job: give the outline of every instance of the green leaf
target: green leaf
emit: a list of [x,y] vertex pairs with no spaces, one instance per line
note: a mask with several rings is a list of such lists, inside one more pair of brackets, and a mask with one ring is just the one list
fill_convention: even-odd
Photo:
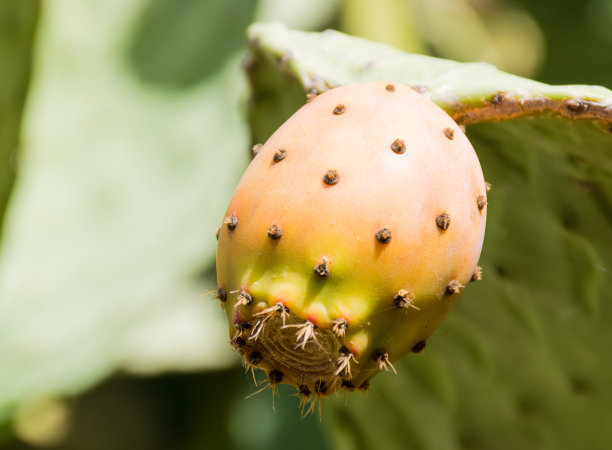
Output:
[[337,85],[376,80],[390,80],[414,86],[465,125],[482,164],[486,180],[494,186],[489,194],[488,223],[481,263],[485,278],[468,289],[447,321],[430,341],[424,355],[407,357],[396,365],[399,375],[384,373],[373,379],[370,395],[334,400],[326,411],[332,418],[325,425],[335,448],[446,449],[514,449],[521,448],[560,449],[605,448],[612,440],[608,409],[612,401],[612,363],[608,353],[612,343],[612,305],[610,294],[612,257],[612,91],[595,86],[551,86],[503,73],[488,64],[464,64],[404,53],[392,48],[335,32],[309,33],[291,31],[278,24],[255,24],[248,32],[254,62],[248,67],[254,93],[251,114],[254,135],[262,141],[304,101],[304,92],[319,92]]

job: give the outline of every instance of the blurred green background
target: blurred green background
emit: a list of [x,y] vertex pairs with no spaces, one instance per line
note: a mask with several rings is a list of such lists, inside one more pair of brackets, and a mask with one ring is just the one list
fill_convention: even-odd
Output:
[[315,30],[333,28],[413,52],[462,61],[488,61],[506,71],[549,83],[612,84],[612,1],[528,0],[215,0],[53,0],[0,0],[0,413],[0,449],[235,449],[333,448],[327,416],[300,418],[294,391],[281,387],[273,409],[270,391],[245,400],[255,388],[228,345],[224,315],[206,292],[216,288],[214,269],[215,231],[236,183],[248,162],[252,136],[247,125],[248,84],[243,72],[246,26],[255,21],[279,20],[292,29]]

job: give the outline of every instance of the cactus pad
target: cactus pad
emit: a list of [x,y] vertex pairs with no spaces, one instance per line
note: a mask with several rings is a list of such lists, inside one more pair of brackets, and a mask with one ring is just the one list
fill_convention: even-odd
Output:
[[[481,162],[486,178],[493,186],[487,197],[487,237],[481,260],[485,280],[472,286],[419,358],[406,358],[394,365],[399,375],[377,377],[370,386],[375,395],[331,402],[326,423],[334,448],[503,449],[608,449],[612,438],[608,409],[612,401],[612,368],[608,357],[611,340],[612,303],[609,290],[612,253],[612,91],[596,86],[551,86],[500,72],[488,64],[462,64],[408,53],[336,32],[310,33],[290,31],[277,24],[255,24],[249,34],[253,60],[248,74],[254,87],[250,118],[256,140],[268,135],[301,101],[298,87],[309,96],[339,85],[383,79],[400,81],[417,89],[463,124]],[[283,89],[269,89],[274,82]]]

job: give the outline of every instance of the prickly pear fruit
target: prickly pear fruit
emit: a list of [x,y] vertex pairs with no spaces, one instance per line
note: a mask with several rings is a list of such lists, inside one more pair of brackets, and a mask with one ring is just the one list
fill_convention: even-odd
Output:
[[231,343],[243,356],[248,365],[265,370],[270,384],[287,383],[295,385],[303,399],[330,394],[339,389],[366,389],[370,379],[382,370],[395,371],[393,362],[410,352],[420,353],[431,335],[453,308],[466,284],[482,277],[477,263],[483,242],[486,214],[486,186],[476,154],[461,128],[440,108],[410,88],[396,83],[375,82],[334,88],[312,99],[283,124],[258,151],[240,182],[228,208],[219,233],[217,257],[218,295],[228,317]]

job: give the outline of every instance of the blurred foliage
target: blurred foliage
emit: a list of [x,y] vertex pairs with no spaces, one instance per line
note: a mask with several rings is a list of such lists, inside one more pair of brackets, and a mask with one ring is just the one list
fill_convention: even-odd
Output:
[[407,51],[423,53],[464,62],[483,61],[494,64],[503,70],[555,84],[579,83],[612,86],[612,74],[610,58],[606,55],[612,54],[612,3],[608,0],[594,0],[576,1],[572,0],[548,1],[514,0],[385,0],[381,2],[365,2],[361,0],[344,0],[341,23],[342,29],[353,35],[392,45]]
[[[207,449],[261,450],[290,448],[298,450],[325,449],[326,445],[319,430],[319,418],[312,415],[301,420],[297,399],[286,386],[281,386],[273,401],[269,392],[245,399],[255,388],[252,379],[246,377],[243,370],[224,370],[185,375],[172,374],[145,378],[138,378],[120,373],[80,397],[64,400],[69,412],[69,432],[61,443],[45,443],[44,448],[56,450],[79,450],[88,449],[113,450],[117,449],[184,450]],[[11,445],[10,450],[34,449],[38,446],[22,442]]]
[[551,83],[574,83],[603,85],[608,87],[612,86],[611,60],[607,55],[612,54],[612,39],[610,39],[612,27],[612,3],[608,0],[587,0],[583,1],[561,0],[555,2],[522,0],[517,0],[539,25],[546,38],[546,53],[540,69],[536,75],[540,80]]
[[[145,2],[102,1],[76,2],[64,0],[45,5],[41,19],[36,66],[24,134],[25,148],[19,159],[20,169],[4,231],[4,242],[0,263],[0,360],[10,362],[0,367],[0,417],[5,417],[16,404],[50,394],[69,394],[83,389],[120,367],[143,373],[162,370],[224,367],[236,360],[226,345],[225,324],[214,303],[201,300],[201,294],[214,286],[214,233],[232,190],[247,162],[248,134],[241,113],[247,86],[240,74],[240,54],[227,55],[225,63],[189,89],[161,90],[139,83],[127,54],[137,34],[129,32],[148,15]],[[179,30],[160,22],[158,34],[173,37]],[[187,64],[176,69],[182,72],[197,72],[200,67]],[[166,52],[168,66],[173,68],[174,56]],[[96,22],[96,34],[86,23]],[[181,29],[181,20],[170,24]]]
[[[202,294],[214,287],[214,231],[248,158],[251,141],[245,120],[248,88],[242,73],[246,26],[250,21],[278,20],[296,29],[319,30],[329,26],[415,52],[465,61],[484,60],[546,82],[612,85],[612,3],[607,0],[572,1],[482,0],[257,0],[108,0],[72,1],[0,0],[0,220],[17,166],[17,178],[2,225],[0,266],[0,442],[3,448],[180,448],[325,448],[323,436],[337,448],[405,448],[409,441],[416,448],[505,448],[501,445],[535,448],[602,448],[600,439],[611,440],[605,405],[610,405],[612,376],[603,356],[612,342],[606,326],[612,315],[604,291],[612,264],[609,234],[611,218],[609,137],[592,124],[543,119],[479,125],[467,128],[495,190],[490,193],[490,223],[483,254],[486,280],[472,287],[424,355],[402,361],[400,375],[377,377],[372,395],[339,399],[323,407],[323,430],[316,416],[300,422],[296,398],[282,386],[273,413],[270,390],[244,401],[256,388],[241,369],[227,369],[237,363],[228,346],[223,315]],[[481,65],[468,66],[445,79],[444,71],[454,63],[379,49],[366,57],[378,63],[363,65],[363,40],[344,58],[335,59],[333,43],[319,51],[313,47],[245,61],[254,89],[249,110],[253,139],[263,140],[304,101],[304,88],[295,78],[295,69],[311,57],[321,85],[380,77],[430,84],[439,104],[456,95],[475,105],[502,85],[512,88],[524,83]],[[602,96],[601,89],[549,89],[551,97]],[[193,370],[201,373],[142,378],[124,374],[101,381],[120,370],[140,374]],[[26,114],[21,118],[30,78]],[[288,49],[283,37],[274,45]]]
[[331,25],[336,14],[341,0],[257,0],[257,4],[256,21],[279,21],[292,28],[306,30],[320,30]]
[[254,19],[255,1],[230,0],[220,1],[181,0],[178,8],[176,0],[153,0],[144,7],[140,17],[135,23],[128,54],[136,73],[146,82],[156,84],[174,86],[183,88],[195,85],[207,77],[212,76],[242,49],[244,41],[243,33],[246,26]]
[[35,0],[5,1],[0,2],[0,68],[0,130],[0,238],[5,210],[13,183],[19,139],[20,126],[27,88],[30,80],[33,38],[38,15],[38,2]]
[[404,0],[382,0],[375,2],[367,0],[344,0],[341,12],[341,29],[349,34],[366,38],[375,41],[391,45],[409,52],[418,53],[425,53],[423,40],[417,29],[416,21],[420,18],[415,12],[415,2]]
[[464,62],[483,61],[494,64],[504,70],[524,76],[532,76],[542,61],[544,50],[544,39],[538,25],[525,10],[513,2],[489,0],[387,0],[381,2],[368,2],[361,0],[345,0],[342,19],[343,29],[353,35],[388,44],[409,52],[428,54]]

